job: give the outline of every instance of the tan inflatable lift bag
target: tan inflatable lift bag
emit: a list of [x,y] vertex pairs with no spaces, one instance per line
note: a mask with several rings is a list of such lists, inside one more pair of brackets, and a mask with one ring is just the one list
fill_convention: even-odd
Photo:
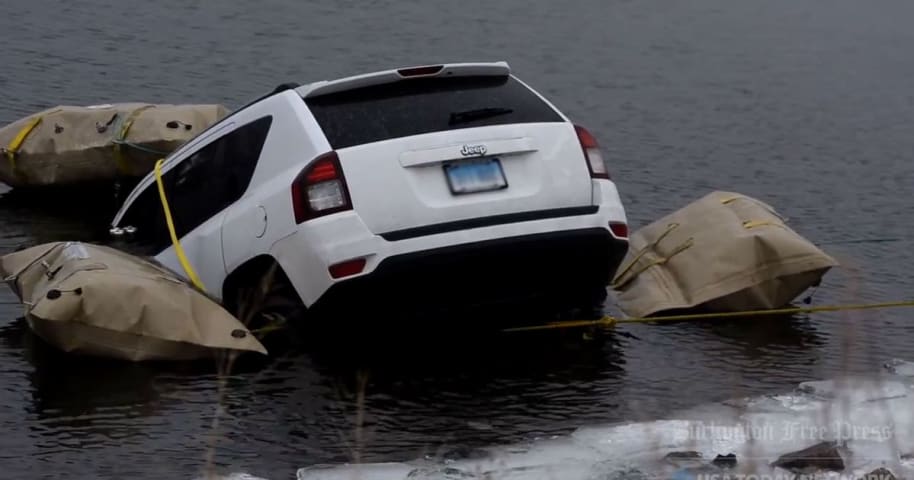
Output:
[[180,280],[171,272],[150,262],[109,247],[73,242],[56,242],[37,246],[2,257],[2,274],[24,304],[28,324],[37,335],[63,351],[135,361],[152,360],[187,360],[215,356],[216,350],[248,351],[266,353],[265,348],[245,326],[210,298]]
[[227,115],[227,109],[220,105],[179,105],[135,103],[119,103],[99,106],[57,106],[21,119],[0,129],[0,147],[4,151],[0,163],[0,181],[14,187],[34,187],[110,181],[120,176],[141,177],[150,172],[156,160],[170,153]]
[[620,308],[629,316],[642,317],[665,311],[700,307],[712,311],[734,312],[784,307],[819,281],[837,262],[787,226],[783,218],[770,206],[758,200],[738,193],[715,191],[677,211],[636,231],[630,238],[630,248],[613,282]]

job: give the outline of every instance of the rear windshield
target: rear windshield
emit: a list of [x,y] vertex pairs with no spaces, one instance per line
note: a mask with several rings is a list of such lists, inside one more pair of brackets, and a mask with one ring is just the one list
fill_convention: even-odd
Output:
[[473,127],[518,123],[545,122],[563,122],[561,116],[534,93],[510,76],[481,76],[473,77],[426,78],[366,87],[307,98],[305,100],[334,149],[411,135]]

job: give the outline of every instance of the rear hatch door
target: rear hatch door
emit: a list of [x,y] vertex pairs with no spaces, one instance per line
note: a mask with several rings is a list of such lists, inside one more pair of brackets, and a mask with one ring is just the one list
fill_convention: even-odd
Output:
[[514,77],[507,74],[410,79],[314,96],[305,100],[340,159],[354,208],[372,232],[379,234],[481,218],[548,211],[555,214],[592,205],[591,177],[574,128],[560,113]]

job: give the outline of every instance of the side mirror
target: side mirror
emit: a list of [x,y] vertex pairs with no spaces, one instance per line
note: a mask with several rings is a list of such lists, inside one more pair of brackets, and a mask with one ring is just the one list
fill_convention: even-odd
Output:
[[137,229],[132,226],[125,226],[123,227],[110,227],[108,239],[105,243],[110,247],[133,254],[143,249],[142,241],[137,234]]
[[115,240],[127,241],[128,242],[134,239],[137,229],[132,226],[127,226],[123,227],[113,227],[109,229],[109,235]]

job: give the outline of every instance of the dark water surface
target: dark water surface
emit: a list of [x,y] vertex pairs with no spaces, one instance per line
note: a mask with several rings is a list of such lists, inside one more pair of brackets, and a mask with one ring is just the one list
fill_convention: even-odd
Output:
[[[894,300],[914,296],[911,212],[914,208],[914,54],[914,4],[907,0],[631,1],[526,2],[517,0],[448,2],[319,0],[215,1],[7,0],[0,21],[0,124],[60,103],[88,104],[124,101],[224,103],[234,108],[286,81],[304,82],[388,67],[446,61],[504,60],[601,140],[635,228],[716,188],[764,198],[790,217],[793,227],[837,257],[845,267],[830,273],[815,299],[821,303]],[[678,408],[735,396],[781,391],[801,381],[848,371],[869,372],[886,357],[914,357],[911,311],[897,310],[732,323],[623,327],[622,334],[587,342],[574,333],[484,338],[446,333],[367,348],[342,342],[320,349],[302,348],[262,365],[239,366],[227,379],[216,457],[219,472],[243,471],[270,478],[290,478],[297,467],[319,462],[407,460],[423,454],[439,455],[468,446],[520,441],[597,423],[655,418]],[[50,351],[24,329],[15,297],[4,288],[0,299],[0,478],[192,478],[200,474],[218,401],[219,376],[208,366],[158,367],[75,360]],[[93,228],[106,219],[76,197],[58,198],[40,206],[8,194],[0,199],[0,254],[28,242],[95,238]],[[362,429],[357,426],[359,371],[367,370]],[[893,243],[850,243],[864,238],[897,238]]]

